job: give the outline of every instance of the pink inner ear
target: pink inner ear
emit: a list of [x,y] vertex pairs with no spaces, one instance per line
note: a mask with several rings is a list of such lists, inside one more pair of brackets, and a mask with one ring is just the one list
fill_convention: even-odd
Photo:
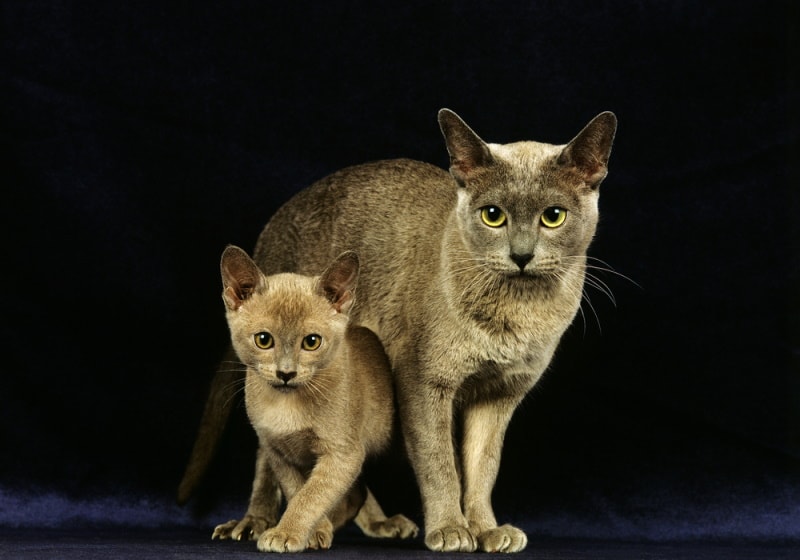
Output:
[[475,167],[474,162],[470,159],[455,159],[450,163],[458,175],[462,178],[466,178],[469,174]]
[[352,293],[350,290],[344,290],[339,296],[336,300],[332,302],[332,305],[337,312],[341,313],[345,313],[349,308],[353,300]]
[[597,163],[597,164],[591,167],[583,169],[586,177],[586,182],[593,185],[599,182],[604,179],[607,173],[607,167],[601,163]]
[[223,294],[223,298],[226,304],[229,308],[233,310],[237,310],[243,303],[243,299],[234,287],[228,285],[224,290]]

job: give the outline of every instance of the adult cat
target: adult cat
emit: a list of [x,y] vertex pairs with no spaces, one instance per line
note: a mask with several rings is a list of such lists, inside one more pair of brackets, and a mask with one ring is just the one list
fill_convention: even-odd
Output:
[[[386,448],[391,437],[393,416],[393,391],[388,360],[377,337],[366,328],[349,325],[347,313],[352,304],[359,264],[354,252],[344,252],[317,278],[288,273],[266,277],[242,249],[229,245],[221,259],[224,299],[233,348],[246,369],[245,400],[247,413],[260,441],[250,505],[243,521],[234,520],[216,527],[213,537],[238,539],[246,532],[262,530],[257,545],[261,551],[294,552],[310,548],[330,548],[334,530],[353,518],[367,535],[385,537],[409,537],[417,534],[417,526],[401,514],[388,519],[368,489],[357,482],[365,458]],[[274,492],[275,478],[287,499],[286,510],[275,527],[266,529],[263,496]]]
[[[266,223],[253,257],[264,270],[317,274],[335,254],[355,249],[361,260],[359,297],[351,312],[351,320],[376,332],[387,351],[393,371],[403,435],[423,500],[426,546],[437,551],[521,551],[528,543],[524,532],[510,525],[498,526],[491,505],[491,494],[498,472],[504,435],[513,411],[548,366],[561,337],[578,311],[584,283],[587,249],[596,231],[600,182],[605,178],[617,122],[613,112],[600,113],[566,146],[527,141],[503,145],[486,143],[453,112],[444,108],[437,115],[450,158],[450,173],[426,163],[402,159],[376,162],[344,169],[323,179],[293,197]],[[213,389],[182,487],[184,495],[191,490],[210,455],[220,430],[212,404],[219,391]],[[225,386],[222,367],[214,387]],[[461,433],[460,441],[454,442],[449,435]]]

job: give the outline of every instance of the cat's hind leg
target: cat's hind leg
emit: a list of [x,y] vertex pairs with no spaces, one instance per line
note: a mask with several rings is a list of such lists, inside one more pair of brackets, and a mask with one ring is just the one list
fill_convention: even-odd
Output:
[[277,484],[275,474],[269,463],[266,454],[263,450],[263,446],[259,446],[257,454],[254,480],[248,509],[242,520],[232,520],[216,526],[212,535],[212,539],[228,540],[256,540],[263,532],[277,524],[278,520],[278,513],[282,498],[281,492]]
[[417,536],[419,530],[417,525],[402,514],[397,514],[391,517],[387,517],[371,491],[367,487],[365,500],[354,520],[355,524],[360,528],[365,535],[377,538],[412,538]]

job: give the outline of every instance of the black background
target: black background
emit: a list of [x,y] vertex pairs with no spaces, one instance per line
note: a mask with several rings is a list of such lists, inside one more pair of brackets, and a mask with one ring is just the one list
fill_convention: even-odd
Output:
[[[310,182],[346,165],[395,156],[448,165],[436,118],[438,108],[451,107],[488,142],[535,140],[564,144],[603,109],[616,112],[620,124],[601,198],[601,223],[590,253],[626,277],[598,272],[617,304],[593,288],[549,371],[518,411],[509,430],[494,502],[500,522],[515,520],[533,535],[645,538],[721,537],[800,538],[800,375],[798,371],[798,151],[797,16],[789,2],[544,1],[510,2],[408,0],[404,2],[5,2],[2,6],[2,94],[0,106],[3,251],[2,298],[3,381],[0,398],[0,524],[19,526],[102,520],[131,525],[175,522],[210,526],[245,508],[254,442],[240,410],[200,501],[180,510],[171,503],[196,430],[209,379],[228,339],[220,293],[219,256],[227,242],[251,249],[261,228],[278,206]],[[388,460],[369,471],[387,509],[419,517],[418,495],[404,465]]]

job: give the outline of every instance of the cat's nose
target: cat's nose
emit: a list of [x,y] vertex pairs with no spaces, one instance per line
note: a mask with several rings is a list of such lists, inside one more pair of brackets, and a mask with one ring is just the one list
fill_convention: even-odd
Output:
[[511,260],[517,264],[521,271],[525,269],[526,265],[533,259],[533,255],[529,253],[523,254],[518,254],[512,253],[510,256]]
[[289,372],[277,371],[276,374],[278,378],[286,384],[291,380],[297,376],[297,372],[293,371]]

